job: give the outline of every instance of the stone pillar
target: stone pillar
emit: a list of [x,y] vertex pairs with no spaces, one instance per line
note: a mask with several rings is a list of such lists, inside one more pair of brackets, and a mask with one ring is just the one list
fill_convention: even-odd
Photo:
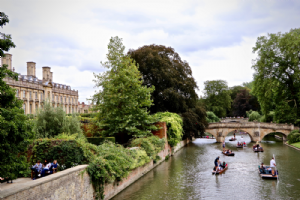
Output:
[[8,69],[12,71],[12,54],[10,54],[6,53],[4,57],[1,58],[2,66],[4,64],[8,65]]
[[34,62],[27,62],[27,75],[31,76],[36,77],[36,63]]

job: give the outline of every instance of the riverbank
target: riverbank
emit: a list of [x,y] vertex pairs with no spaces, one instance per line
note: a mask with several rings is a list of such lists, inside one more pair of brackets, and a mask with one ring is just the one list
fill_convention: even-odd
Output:
[[285,146],[286,145],[290,147],[300,151],[300,142],[291,144],[288,144],[288,142],[285,142]]
[[[38,179],[33,181],[29,178],[23,178],[15,180],[13,184],[4,183],[0,185],[0,200],[20,199],[24,200],[35,199],[47,199],[51,200],[66,199],[94,199],[94,194],[95,192],[90,181],[90,176],[87,174],[86,169],[89,165],[81,165],[74,167],[43,178]],[[166,143],[164,149],[157,154],[161,159],[155,163],[153,160],[146,164],[131,171],[127,177],[121,181],[107,184],[104,187],[105,200],[109,200],[143,176],[163,162],[164,162],[166,157],[173,155],[191,141],[187,140],[182,141],[172,148]]]

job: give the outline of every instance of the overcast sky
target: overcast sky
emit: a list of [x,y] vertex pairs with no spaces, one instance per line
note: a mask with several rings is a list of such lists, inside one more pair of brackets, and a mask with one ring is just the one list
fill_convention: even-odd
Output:
[[178,52],[182,59],[187,61],[190,65],[200,90],[197,94],[202,95],[205,80],[223,79],[227,81],[229,86],[240,85],[244,82],[251,82],[253,71],[250,67],[255,56],[252,52],[252,48],[255,44],[257,37],[268,33],[287,32],[292,28],[300,28],[300,1],[292,0],[284,0],[280,1],[272,0],[209,0],[205,1],[197,0],[187,0],[183,1],[175,0],[144,1],[140,0],[97,0],[93,1],[87,0],[82,1],[72,0],[49,1],[45,0],[0,0],[0,11],[9,16],[10,23],[3,27],[0,31],[11,35],[17,47],[9,51],[13,56],[13,67],[21,74],[27,74],[26,61],[36,61],[38,78],[42,79],[42,66],[48,66],[52,69],[54,82],[70,85],[72,89],[79,90],[79,100],[84,101],[95,93],[93,72],[100,73],[104,70],[99,61],[105,61],[109,39],[113,36],[118,36],[122,38],[126,49],[136,49],[144,45],[153,44],[171,46]]

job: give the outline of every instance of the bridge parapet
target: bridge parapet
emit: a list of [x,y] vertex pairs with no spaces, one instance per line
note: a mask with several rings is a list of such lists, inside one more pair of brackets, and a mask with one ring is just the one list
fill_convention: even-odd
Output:
[[277,130],[294,130],[294,125],[282,124],[271,123],[253,122],[224,122],[226,123],[220,122],[216,122],[218,123],[209,123],[208,129],[223,128],[231,128],[235,129],[248,128],[261,128]]

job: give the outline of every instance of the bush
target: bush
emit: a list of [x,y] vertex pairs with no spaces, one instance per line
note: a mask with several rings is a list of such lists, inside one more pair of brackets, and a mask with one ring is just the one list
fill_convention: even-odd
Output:
[[96,145],[100,145],[104,143],[106,141],[112,141],[110,142],[115,143],[115,137],[87,137],[87,141],[92,144]]
[[152,137],[144,138],[137,138],[132,141],[130,145],[130,146],[135,147],[140,147],[145,150],[147,154],[150,158],[151,159],[155,159],[155,156],[163,149],[165,144],[165,140],[163,139],[159,139],[159,137],[155,136],[150,136]]
[[259,121],[261,117],[261,115],[256,111],[252,111],[250,115],[249,113],[249,121],[255,121],[253,120]]
[[67,133],[71,134],[76,133],[81,133],[80,123],[78,117],[75,115],[70,116],[66,116],[66,114],[61,107],[52,107],[49,102],[45,102],[44,108],[39,110],[37,113],[36,119],[35,120],[34,131],[36,134],[36,138],[50,138],[55,136],[61,133]]
[[220,122],[220,120],[212,111],[208,111],[206,112],[207,116],[206,119],[208,123]]
[[97,113],[84,113],[80,114],[81,117],[92,118],[96,117]]
[[294,130],[292,131],[291,131],[287,138],[288,139],[288,143],[290,144],[300,142],[300,135],[299,130]]
[[182,140],[183,132],[183,123],[182,119],[179,115],[175,113],[165,112],[160,112],[153,115],[157,118],[162,122],[166,122],[167,127],[168,143],[169,143],[171,147],[176,146],[176,144]]

